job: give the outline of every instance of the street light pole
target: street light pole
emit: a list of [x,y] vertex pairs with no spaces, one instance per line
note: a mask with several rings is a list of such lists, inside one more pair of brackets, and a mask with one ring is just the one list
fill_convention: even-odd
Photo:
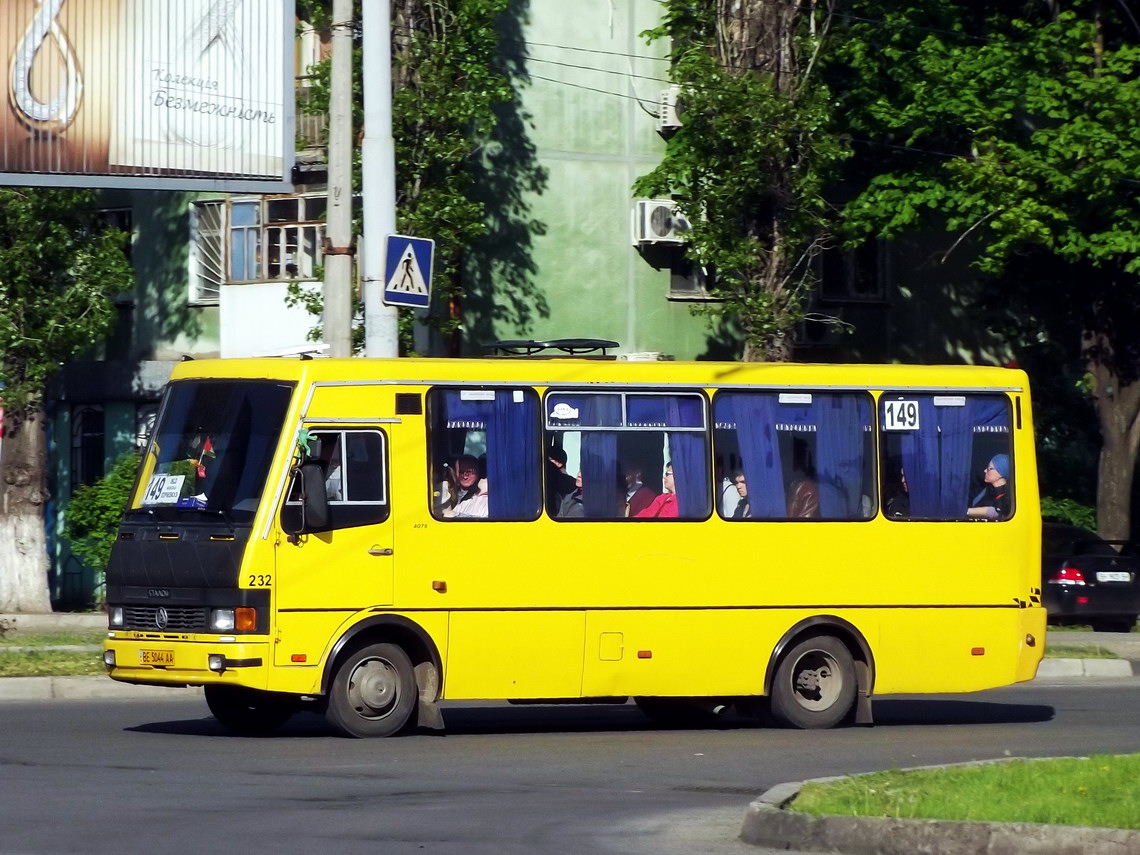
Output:
[[398,357],[398,313],[396,307],[384,305],[383,298],[386,237],[396,233],[395,151],[392,128],[391,17],[389,0],[363,0],[364,137],[362,144],[363,237],[362,248],[362,270],[365,322],[365,354],[370,357]]
[[352,355],[351,339],[352,291],[352,109],[353,0],[334,0],[332,11],[328,165],[328,196],[324,254],[325,275],[322,289],[323,311],[323,335],[330,357],[348,357]]

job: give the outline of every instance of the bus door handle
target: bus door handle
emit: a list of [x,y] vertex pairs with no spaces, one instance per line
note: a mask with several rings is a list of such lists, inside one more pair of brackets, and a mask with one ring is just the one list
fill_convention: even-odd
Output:
[[368,554],[375,556],[389,556],[393,554],[393,548],[385,548],[375,545],[368,550]]

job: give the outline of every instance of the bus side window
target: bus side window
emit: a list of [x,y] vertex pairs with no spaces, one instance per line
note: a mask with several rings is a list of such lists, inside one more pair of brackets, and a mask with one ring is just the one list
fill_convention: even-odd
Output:
[[[329,502],[329,530],[379,523],[388,518],[386,444],[386,437],[381,431],[373,429],[329,430],[317,429],[310,433],[320,446],[315,448],[315,458],[324,471],[326,496]],[[300,479],[294,479],[290,485],[286,503],[282,511],[282,519],[289,531],[301,525]]]
[[1010,429],[1010,406],[1007,396],[995,394],[886,393],[881,396],[878,409],[881,431],[882,487],[885,500],[884,515],[894,520],[1006,520],[1014,511],[1014,468]]
[[[874,515],[872,410],[870,397],[866,393],[774,392],[720,392],[713,401],[717,458],[724,476],[721,487],[720,515],[731,520],[770,519],[868,519]],[[747,497],[747,511],[738,514],[741,481]]]
[[469,388],[437,387],[428,392],[429,454],[431,513],[438,519],[453,521],[509,520],[528,521],[536,519],[540,512],[542,463],[537,394],[530,388]]

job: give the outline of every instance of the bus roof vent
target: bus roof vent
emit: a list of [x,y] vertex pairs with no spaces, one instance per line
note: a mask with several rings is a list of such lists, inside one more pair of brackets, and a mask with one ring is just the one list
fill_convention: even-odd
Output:
[[502,340],[489,343],[483,346],[494,356],[519,357],[537,357],[546,358],[559,357],[616,358],[606,353],[610,349],[620,347],[619,343],[611,340],[580,338],[563,339],[539,341],[531,340]]

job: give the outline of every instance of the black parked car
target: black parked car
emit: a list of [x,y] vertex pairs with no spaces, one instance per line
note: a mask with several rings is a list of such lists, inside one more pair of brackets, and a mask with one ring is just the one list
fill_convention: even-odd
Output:
[[1104,540],[1092,532],[1071,525],[1045,522],[1043,526],[1042,571],[1043,600],[1047,610],[1049,624],[1090,624],[1095,631],[1130,632],[1140,613],[1140,558],[1130,548],[1129,543]]

